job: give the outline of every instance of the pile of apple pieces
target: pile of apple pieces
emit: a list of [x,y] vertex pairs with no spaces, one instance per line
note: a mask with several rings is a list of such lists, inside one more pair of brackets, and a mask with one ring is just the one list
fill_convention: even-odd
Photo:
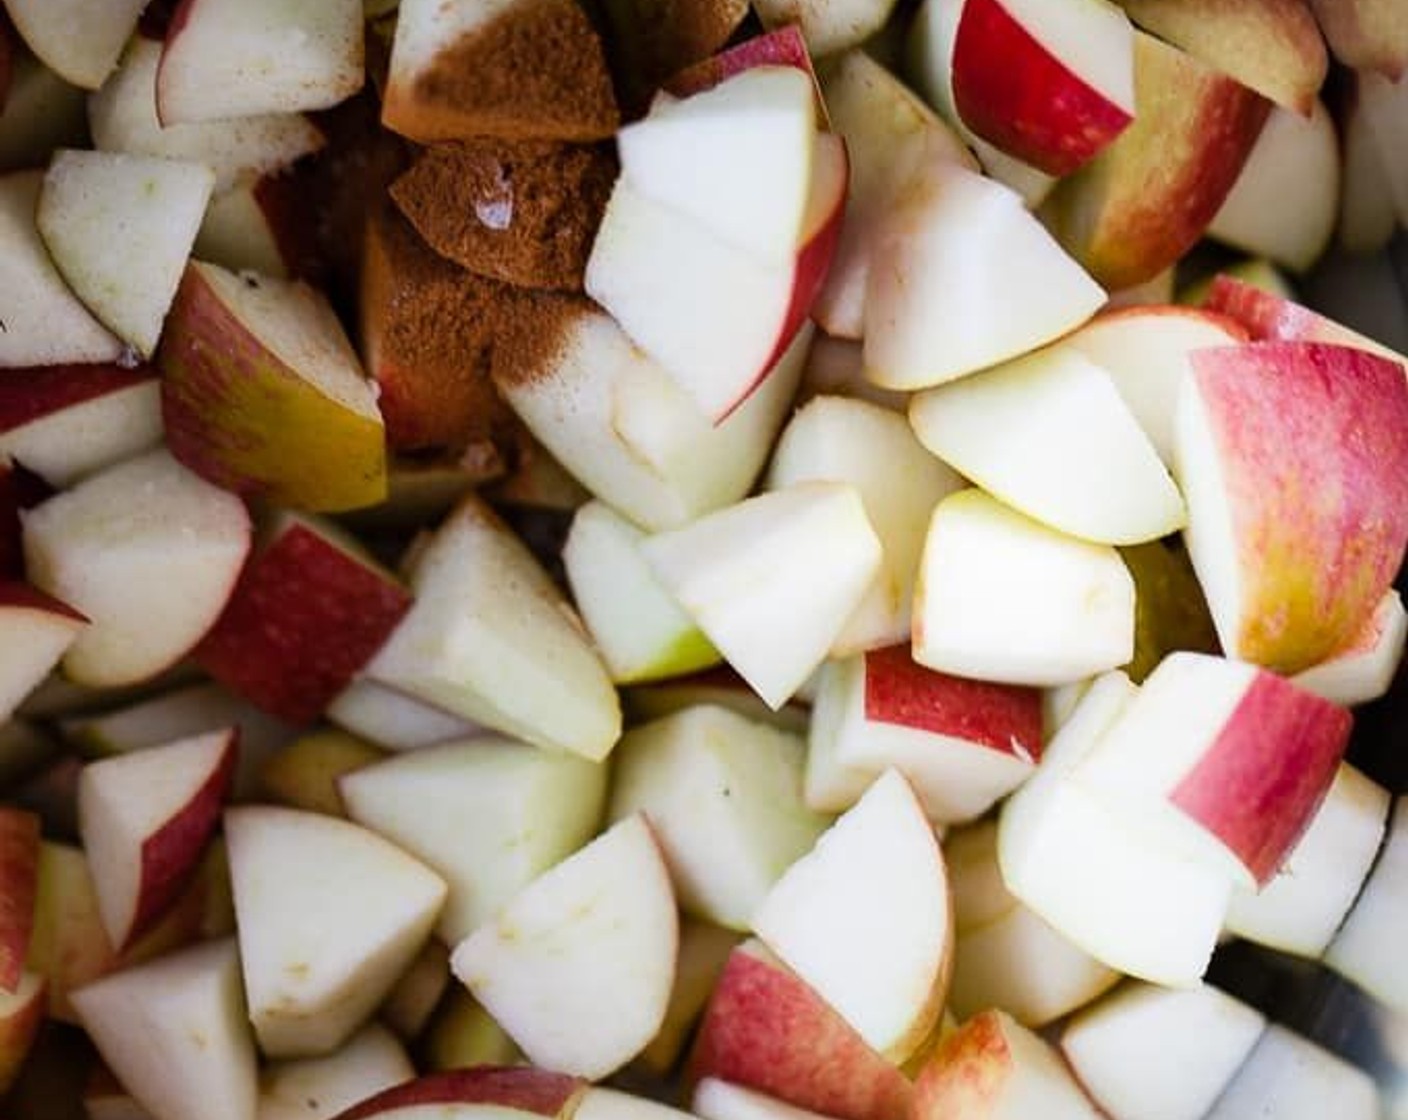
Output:
[[[89,1111],[135,1106],[160,1119],[296,1114],[374,1116],[437,1105],[561,1116],[664,1108],[584,1082],[672,1072],[694,1027],[690,1106],[702,1117],[1095,1114],[1242,1115],[1250,1105],[1372,1115],[1376,1093],[1363,1074],[1198,982],[1223,929],[1329,962],[1398,1009],[1406,1003],[1392,943],[1403,898],[1403,840],[1386,791],[1341,761],[1351,705],[1385,690],[1402,652],[1404,609],[1390,587],[1408,536],[1408,406],[1401,359],[1278,296],[1221,279],[1198,310],[1152,305],[1096,316],[1106,291],[1159,277],[1210,226],[1227,239],[1226,192],[1255,188],[1267,107],[1238,83],[1098,10],[1137,80],[1194,92],[1191,123],[1127,109],[1084,150],[1047,165],[994,91],[961,87],[983,26],[1043,40],[1042,14],[929,7],[914,27],[916,82],[954,106],[990,171],[1039,185],[1013,156],[1066,176],[1050,197],[1054,239],[1011,190],[980,174],[963,140],[866,54],[841,52],[816,87],[797,31],[756,39],[685,72],[617,139],[621,170],[576,295],[529,301],[525,314],[552,342],[492,373],[512,412],[589,492],[562,553],[570,599],[481,497],[465,497],[388,572],[325,514],[378,504],[388,484],[382,365],[364,324],[361,355],[315,290],[190,257],[216,208],[265,220],[252,181],[323,142],[303,113],[343,99],[361,82],[361,5],[326,5],[319,68],[280,67],[285,84],[204,81],[214,60],[239,71],[240,15],[192,4],[164,44],[138,35],[91,101],[97,153],[70,149],[1,182],[6,377],[20,402],[2,445],[15,461],[6,607],[7,713],[61,660],[67,682],[29,699],[23,720],[49,713],[89,761],[61,760],[23,794],[46,814],[7,809],[6,1061],[17,1067],[43,1016],[84,1025],[113,1074],[88,1086]],[[1180,126],[1196,137],[1217,105],[1222,163],[1174,229],[1132,241],[1118,212],[1086,226],[1091,201],[1143,191]],[[422,103],[417,73],[469,31],[431,4],[404,3],[390,52],[385,119],[422,140],[444,139],[484,116]],[[1319,254],[1275,236],[1262,250],[1293,267]],[[1034,1033],[1088,1004],[1055,1032],[1079,1084]],[[40,751],[26,722],[12,722],[6,754]],[[225,686],[172,684],[185,657]],[[408,1041],[428,1068],[488,1067],[415,1079]],[[739,676],[686,677],[725,660]],[[56,839],[68,811],[82,848]]]

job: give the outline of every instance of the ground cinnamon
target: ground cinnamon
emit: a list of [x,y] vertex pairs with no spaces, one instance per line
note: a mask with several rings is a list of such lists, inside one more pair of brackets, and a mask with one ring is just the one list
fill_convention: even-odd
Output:
[[441,255],[478,274],[521,287],[581,290],[588,256],[617,172],[615,157],[607,145],[584,146],[483,140],[434,146],[422,152],[412,167],[392,184],[391,197],[429,245]]

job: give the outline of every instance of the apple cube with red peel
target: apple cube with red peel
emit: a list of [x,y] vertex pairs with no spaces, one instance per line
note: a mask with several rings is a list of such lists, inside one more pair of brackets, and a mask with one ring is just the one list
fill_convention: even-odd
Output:
[[1212,986],[1201,984],[1180,990],[1132,982],[1073,1016],[1060,1031],[1059,1047],[1081,1084],[1111,1120],[1201,1120],[1251,1052],[1267,1024],[1264,1015]]
[[953,928],[948,878],[933,830],[911,785],[896,769],[884,772],[851,808],[777,881],[752,917],[753,931],[848,1021],[873,1048],[898,1063],[915,1051],[938,1022],[951,971]]
[[438,922],[439,934],[451,946],[469,935],[532,881],[589,841],[599,824],[606,801],[607,768],[566,752],[541,750],[494,736],[481,736],[473,740],[420,748],[344,775],[337,785],[351,819],[386,837],[433,868],[445,879],[450,889]]
[[883,770],[894,766],[910,780],[931,822],[948,823],[976,818],[1027,779],[1042,751],[1041,693],[1032,688],[970,680],[930,670],[914,662],[908,643],[867,652],[824,667],[810,725],[806,777],[807,803],[818,809],[838,811],[848,808]]
[[255,1114],[258,1089],[257,1060],[240,983],[240,963],[233,938],[209,942],[109,976],[73,993],[81,1019],[107,1065],[155,1120],[245,1120]]
[[23,583],[0,581],[0,722],[6,721],[22,700],[41,683],[73,644],[87,625],[86,618],[63,603]]
[[62,149],[55,153],[46,172],[36,211],[36,225],[57,268],[73,291],[102,323],[146,359],[154,352],[213,189],[215,173],[206,165],[147,156]]
[[6,293],[2,317],[6,328],[0,335],[0,370],[64,363],[115,362],[123,355],[123,343],[105,328],[67,286],[44,245],[34,218],[43,185],[43,171],[12,171],[0,176],[0,291]]
[[367,1019],[428,937],[446,897],[446,883],[428,867],[378,835],[358,825],[320,814],[269,806],[247,806],[227,810],[224,819],[244,980],[253,1024],[263,1052],[270,1057],[314,1056],[333,1052]]
[[227,602],[250,547],[251,525],[243,503],[188,471],[162,449],[109,468],[22,515],[27,568],[34,585],[81,611],[92,623],[71,644],[63,660],[66,673],[79,682],[95,685],[119,685],[152,677],[190,651],[212,625]]
[[920,393],[910,401],[909,418],[922,444],[959,473],[1008,505],[1054,529],[1100,544],[1134,544],[1168,535],[1185,524],[1184,504],[1164,464],[1115,386],[1113,377],[1079,349],[1058,342],[993,368]]
[[326,1120],[391,1087],[413,1080],[416,1072],[401,1043],[385,1026],[370,1022],[329,1056],[272,1063],[261,1072],[258,1120]]
[[962,487],[963,479],[926,451],[902,416],[871,402],[832,396],[813,397],[795,413],[776,443],[766,485],[776,491],[801,482],[829,481],[853,484],[859,492],[869,520],[883,548],[881,569],[866,595],[832,643],[830,655],[841,656],[903,640],[910,634],[914,581],[923,547],[925,523],[936,502]]
[[[1193,356],[1194,373],[1180,399],[1177,417],[1177,472],[1190,513],[1185,540],[1226,653],[1291,674],[1334,654],[1358,633],[1392,583],[1408,544],[1408,381],[1399,365],[1367,352],[1333,344],[1268,342],[1200,351]],[[1287,445],[1298,448],[1293,460],[1285,455]],[[1312,477],[1306,479],[1303,464],[1313,464]]]
[[417,602],[365,669],[365,676],[457,715],[546,748],[565,750],[598,762],[608,755],[620,734],[620,704],[608,673],[559,590],[525,546],[480,498],[468,495],[429,540],[414,565],[410,580]]
[[1408,639],[1408,613],[1398,592],[1392,589],[1387,592],[1363,627],[1346,645],[1323,661],[1295,675],[1292,679],[1294,683],[1335,703],[1350,706],[1367,702],[1387,693],[1401,664]]
[[698,706],[631,729],[615,751],[610,819],[619,820],[641,811],[648,817],[668,864],[681,906],[687,912],[729,928],[744,929],[771,887],[791,864],[808,851],[831,821],[802,802],[803,743],[799,737],[747,719],[720,707]]
[[[661,87],[672,96],[682,98],[711,89],[730,78],[756,67],[792,67],[803,71],[815,80],[816,76],[807,42],[800,26],[794,22],[745,39],[698,61],[668,77]],[[825,105],[818,91],[817,109],[820,121],[825,122]]]
[[194,652],[197,663],[221,683],[290,724],[308,724],[318,717],[377,651],[411,607],[412,595],[391,574],[380,567],[354,540],[329,525],[307,517],[284,512],[270,528],[268,538],[246,566],[225,610]]
[[1039,1115],[1046,1120],[1097,1120],[1102,1115],[1087,1097],[1049,1044],[1000,1010],[992,1009],[975,1016],[941,1039],[923,1066],[915,1086],[915,1116],[923,1120],[1021,1120]]
[[[875,234],[865,298],[864,353],[867,374],[876,384],[893,389],[918,389],[949,381],[1032,350],[1079,326],[1103,304],[1106,293],[1067,255],[1011,190],[957,164],[933,167],[927,175],[910,177],[890,200],[887,216]],[[1022,260],[1024,266],[1015,274],[999,266],[998,261]]]
[[946,497],[933,511],[917,584],[912,647],[916,662],[938,671],[981,680],[1044,686],[1070,683],[1127,663],[1133,652],[1135,609],[1134,582],[1115,548],[1080,540],[1039,524],[974,488]]
[[1068,175],[1093,157],[1128,127],[1134,116],[1134,35],[1124,12],[1104,0],[964,0],[951,56],[954,105],[967,128],[1003,151],[1051,175]]
[[1124,308],[1100,314],[1065,338],[1059,345],[1076,350],[1104,369],[1166,466],[1174,463],[1174,419],[1181,386],[1191,373],[1190,354],[1196,349],[1237,344],[1248,340],[1248,332],[1234,320],[1207,310],[1180,306],[1162,305]]
[[23,971],[14,986],[0,986],[0,1094],[7,1093],[23,1067],[36,1038],[44,1024],[46,1004],[46,982],[42,976],[32,971]]
[[89,101],[89,118],[94,146],[100,150],[161,157],[208,165],[215,173],[215,191],[229,190],[240,178],[279,170],[326,146],[326,136],[306,115],[293,113],[275,113],[224,120],[162,126],[157,115],[156,91],[162,44],[138,34],[128,45],[120,65]]
[[1226,924],[1228,932],[1276,949],[1313,958],[1321,956],[1354,904],[1378,854],[1392,802],[1388,791],[1353,767],[1342,762],[1325,797],[1305,833],[1287,857],[1278,875],[1255,892],[1243,888],[1234,893]]
[[1140,283],[1172,266],[1201,237],[1239,175],[1271,107],[1270,102],[1224,74],[1144,32],[1135,31],[1135,120],[1119,137],[1079,171],[1063,180],[1046,203],[1047,214],[1062,244],[1101,283],[1114,290]]
[[868,590],[881,565],[883,552],[855,486],[834,482],[802,482],[783,490],[768,492],[649,539],[641,546],[658,578],[698,624],[717,649],[773,709],[780,708],[817,667]]
[[389,1088],[339,1113],[334,1120],[407,1120],[430,1111],[449,1120],[487,1120],[496,1116],[508,1120],[530,1120],[533,1116],[557,1120],[570,1120],[589,1086],[581,1079],[524,1065],[512,1066],[481,1065],[425,1075]]
[[365,378],[356,355],[327,300],[303,284],[234,273],[199,261],[187,266],[167,319],[159,361],[163,376],[163,410],[168,442],[175,456],[219,486],[273,502],[316,511],[342,510],[375,504],[387,493],[385,434],[373,384]]
[[1347,1120],[1373,1120],[1384,1115],[1380,1090],[1368,1073],[1319,1045],[1296,1034],[1276,1022],[1268,1025],[1227,1087],[1205,1115],[1205,1120],[1236,1120],[1251,1115],[1273,1116],[1287,1120],[1313,1120],[1330,1114]]
[[163,125],[251,116],[264,113],[288,113],[329,108],[360,90],[364,79],[363,9],[358,0],[330,0],[311,6],[293,6],[271,0],[183,0],[173,14],[163,47],[157,81],[157,112]]
[[69,487],[84,477],[154,447],[162,438],[160,382],[150,366],[131,368],[116,364],[48,365],[9,372],[0,382],[0,452],[8,453],[55,488]]
[[[668,868],[643,814],[622,820],[528,885],[493,917],[453,949],[451,966],[456,976],[487,1009],[535,1064],[596,1080],[620,1068],[647,1045],[663,1021],[673,983],[678,945],[678,916]],[[604,1005],[613,1009],[606,1019],[597,1014]],[[581,1031],[584,1021],[596,1023],[592,1032]]]
[[696,1038],[688,1066],[688,1079],[715,1078],[759,1091],[804,1109],[845,1120],[901,1120],[909,1114],[913,1085],[893,1063],[870,1047],[851,1025],[760,942],[752,939],[732,951],[715,986]]
[[1408,1010],[1408,982],[1398,956],[1401,933],[1408,916],[1408,797],[1401,795],[1394,800],[1391,821],[1377,859],[1346,920],[1324,954],[1325,963],[1397,1012]]
[[233,728],[136,751],[86,765],[80,775],[78,793],[79,830],[90,866],[100,914],[109,939],[121,951],[152,928],[190,883],[217,827],[233,782],[238,736]]
[[[817,134],[797,251],[777,261],[740,249],[698,221],[646,195],[626,174],[618,179],[595,240],[585,273],[586,292],[614,316],[636,345],[656,360],[716,423],[726,418],[763,385],[806,321],[812,303],[826,275],[842,223],[849,168],[844,143],[831,133]],[[721,321],[731,324],[727,332],[715,329]]]
[[0,993],[15,993],[21,982],[34,922],[40,845],[40,820],[35,814],[18,808],[0,805],[0,888],[6,903],[0,910]]

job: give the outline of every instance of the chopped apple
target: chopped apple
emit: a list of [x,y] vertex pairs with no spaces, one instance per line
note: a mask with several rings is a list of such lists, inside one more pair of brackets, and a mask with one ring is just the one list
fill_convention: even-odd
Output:
[[457,715],[547,748],[566,750],[598,762],[610,752],[620,734],[619,701],[606,670],[556,586],[519,539],[478,496],[466,496],[420,554],[409,581],[417,598],[413,607],[365,669],[365,676]]
[[425,1029],[419,1048],[425,1068],[431,1071],[457,1070],[478,1065],[509,1065],[526,1062],[522,1052],[497,1022],[461,984],[451,983]]
[[352,819],[386,837],[436,870],[450,886],[438,926],[442,938],[452,946],[483,924],[530,882],[589,841],[601,820],[606,796],[606,768],[567,753],[545,751],[489,735],[470,741],[421,748],[343,775],[337,787]]
[[40,847],[40,819],[32,813],[15,807],[0,807],[0,888],[6,903],[0,910],[0,995],[17,992],[22,980],[34,922]]
[[43,977],[33,971],[23,971],[14,985],[0,985],[0,1094],[8,1093],[24,1064],[44,1022],[46,1006],[46,982]]
[[119,339],[108,331],[69,289],[48,254],[34,219],[42,188],[42,171],[14,171],[0,175],[0,289],[6,293],[3,319],[6,327],[0,334],[0,369],[69,363],[112,362],[121,358],[124,349]]
[[1377,698],[1387,693],[1403,660],[1405,645],[1408,641],[1408,613],[1398,592],[1390,589],[1385,595],[1363,627],[1346,645],[1323,661],[1295,675],[1292,679],[1299,686],[1344,706],[1357,705]]
[[854,613],[881,566],[883,549],[868,519],[858,491],[847,483],[802,482],[783,490],[769,492],[648,539],[642,547],[657,576],[733,666],[774,710],[782,706],[822,661],[848,618]]
[[37,206],[36,225],[57,268],[74,292],[104,325],[145,358],[153,354],[212,191],[215,176],[208,166],[148,156],[66,149],[56,152],[49,165]]
[[82,612],[92,623],[75,640],[64,656],[65,671],[77,681],[95,685],[117,685],[151,677],[186,654],[212,625],[228,599],[250,546],[251,524],[243,504],[185,469],[162,449],[102,471],[23,515],[26,564],[34,584]]
[[338,787],[339,780],[343,775],[386,758],[386,752],[379,747],[338,728],[325,728],[312,731],[291,741],[266,757],[258,768],[261,796],[288,807],[326,813],[335,816],[346,816],[347,812]]
[[894,0],[847,0],[843,3],[832,3],[825,0],[764,0],[755,8],[765,27],[781,30],[791,25],[799,29],[810,53],[817,57],[833,55],[848,48],[857,46],[881,30],[895,7]]
[[0,723],[7,720],[22,700],[42,682],[77,639],[87,625],[86,618],[63,603],[21,582],[0,581]]
[[[684,97],[710,89],[732,77],[752,68],[785,66],[799,69],[815,79],[816,75],[804,33],[798,23],[792,22],[742,40],[670,75],[661,88],[671,96]],[[826,107],[818,89],[817,111],[819,122],[825,123]]]
[[416,1072],[400,1042],[384,1027],[373,1022],[360,1030],[333,1053],[325,1057],[283,1061],[270,1064],[261,1072],[257,1120],[330,1120],[375,1094],[414,1079]]
[[1016,684],[1055,686],[1075,681],[1129,662],[1133,650],[1135,609],[1133,580],[1115,549],[1072,538],[1032,521],[977,489],[967,489],[941,501],[932,516],[917,585],[913,640],[914,659],[927,667],[955,675]]
[[769,724],[783,731],[806,734],[808,719],[807,705],[800,696],[777,710],[770,708],[741,676],[725,665],[686,676],[623,690],[623,704],[629,723],[636,724],[652,721],[698,705],[712,705],[725,708],[754,722]]
[[[1194,374],[1180,399],[1177,418],[1177,472],[1189,510],[1187,545],[1223,645],[1228,654],[1289,673],[1305,669],[1337,651],[1355,636],[1388,590],[1408,546],[1408,382],[1400,365],[1363,351],[1333,344],[1266,342],[1194,353]],[[1303,464],[1313,464],[1313,481],[1304,477]],[[1283,454],[1288,442],[1298,449],[1293,459]]]
[[333,1052],[365,1022],[428,937],[446,896],[446,883],[426,866],[364,827],[324,815],[272,806],[248,806],[226,810],[224,821],[249,1016],[264,1053],[271,1057],[314,1056]]
[[720,707],[700,706],[636,727],[624,736],[615,756],[610,818],[619,820],[641,811],[648,816],[668,865],[683,910],[724,927],[746,930],[755,910],[784,871],[811,848],[830,820],[808,809],[802,802],[803,743],[797,736],[751,721]]
[[218,823],[233,780],[238,733],[227,729],[87,764],[80,775],[78,794],[79,830],[93,874],[93,883],[104,928],[120,951],[149,930],[191,882]]
[[329,108],[357,92],[364,80],[363,8],[357,0],[335,0],[310,6],[292,6],[273,0],[184,0],[174,11],[163,46],[157,81],[157,111],[163,125]]
[[328,705],[325,714],[330,722],[351,733],[390,750],[406,750],[474,737],[484,731],[481,726],[445,710],[423,702],[404,693],[361,677],[356,679]]
[[209,942],[115,974],[73,993],[81,1019],[106,1063],[154,1120],[244,1120],[255,1115],[258,1088],[255,1049],[246,1016],[237,949],[232,939]]
[[1149,984],[1132,982],[1072,1017],[1060,1031],[1059,1048],[1083,1086],[1111,1120],[1201,1120],[1254,1047],[1267,1023],[1263,1014],[1213,987],[1202,984],[1183,989],[1163,988]]
[[1364,884],[1346,920],[1324,954],[1325,963],[1399,1013],[1408,1008],[1408,980],[1397,958],[1398,939],[1408,912],[1408,799],[1401,795],[1395,799],[1391,821],[1372,872]]
[[1133,657],[1123,668],[1135,683],[1142,683],[1170,653],[1181,651],[1215,654],[1221,650],[1215,629],[1190,559],[1180,537],[1170,537],[1121,550],[1121,557],[1134,580],[1136,599],[1135,641]]
[[[865,365],[871,381],[890,389],[917,389],[949,381],[1034,349],[1079,326],[1103,304],[1106,293],[1062,250],[1012,191],[957,164],[932,168],[928,175],[916,176],[891,201],[883,228],[877,231],[865,299]],[[1015,274],[998,262],[1021,260],[1023,267]]]
[[340,510],[373,504],[386,494],[385,430],[372,387],[330,306],[321,295],[302,284],[235,274],[207,263],[191,262],[184,273],[167,319],[160,359],[166,434],[173,453],[195,471],[230,490],[310,510]]
[[1375,71],[1394,81],[1400,78],[1408,67],[1408,27],[1393,4],[1378,0],[1349,0],[1343,3],[1332,0],[1309,0],[1309,6],[1314,13],[1332,55],[1344,66],[1361,71]]
[[287,279],[312,273],[318,260],[315,229],[311,228],[310,195],[296,174],[272,173],[247,176],[211,197],[191,252],[196,258],[236,272],[251,271],[276,278]]
[[1298,273],[1305,273],[1321,256],[1330,242],[1340,210],[1341,168],[1340,146],[1335,126],[1322,101],[1313,101],[1307,117],[1277,106],[1271,112],[1239,176],[1207,228],[1208,236],[1251,254],[1263,256]]
[[1265,1029],[1240,1068],[1205,1116],[1205,1120],[1232,1120],[1259,1112],[1288,1120],[1310,1120],[1332,1114],[1345,1120],[1372,1120],[1383,1115],[1380,1092],[1368,1073],[1275,1022]]
[[578,1078],[527,1066],[483,1066],[462,1068],[422,1076],[384,1090],[342,1112],[335,1120],[399,1120],[429,1111],[447,1120],[489,1120],[492,1116],[506,1120],[528,1120],[540,1116],[553,1120],[570,1120],[589,1087]]
[[[501,1024],[535,1064],[595,1080],[621,1067],[648,1044],[663,1020],[673,982],[678,944],[678,919],[668,869],[644,816],[635,815],[617,823],[595,840],[529,884],[497,914],[457,946],[450,959],[454,973]],[[594,1030],[582,1032],[580,1023],[595,1022]],[[597,1014],[604,1005],[612,1008],[609,1018]]]
[[633,1062],[631,1068],[655,1077],[669,1076],[675,1071],[733,951],[743,941],[740,933],[685,916],[681,919],[675,981],[661,1027],[649,1044]]
[[818,1114],[747,1088],[714,1078],[705,1078],[696,1085],[690,1103],[691,1111],[703,1120],[824,1120]]
[[690,1079],[715,1078],[755,1090],[813,1112],[843,1120],[901,1120],[909,1115],[914,1088],[899,1068],[869,1046],[854,1028],[759,941],[751,940],[733,950],[717,982],[697,1035],[688,1070]]
[[428,1028],[447,992],[452,991],[448,947],[437,938],[432,937],[398,979],[379,1008],[378,1017],[400,1039],[408,1043],[421,1037]]
[[97,90],[116,66],[124,48],[137,26],[145,0],[120,0],[113,2],[86,0],[6,0],[5,9],[24,43],[45,66],[67,82],[88,90]]

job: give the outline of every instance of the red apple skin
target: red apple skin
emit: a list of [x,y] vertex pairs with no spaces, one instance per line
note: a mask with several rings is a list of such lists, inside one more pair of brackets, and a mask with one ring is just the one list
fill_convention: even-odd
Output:
[[0,432],[7,432],[66,408],[153,380],[157,374],[147,365],[129,369],[113,363],[56,365],[9,371],[0,380]]
[[363,1120],[396,1110],[419,1106],[485,1104],[553,1117],[564,1112],[587,1087],[587,1082],[574,1077],[529,1067],[476,1066],[469,1068],[429,1074],[387,1089],[355,1105],[338,1115],[334,1120]]
[[960,19],[953,50],[953,94],[959,115],[974,132],[1006,152],[1051,175],[1067,176],[1092,158],[1130,124],[1132,116],[1091,87],[1052,55],[996,0],[966,0]]
[[89,621],[86,617],[66,604],[26,583],[18,581],[0,582],[0,608],[14,608],[55,614],[61,617],[84,623]]
[[786,967],[759,954],[754,942],[733,949],[716,985],[698,1031],[687,1069],[690,1084],[709,1076],[747,1087],[837,1120],[902,1120],[909,1115],[913,1086],[896,1067],[869,1046],[855,1030]]
[[1259,672],[1217,738],[1170,794],[1170,802],[1219,838],[1243,862],[1261,887],[1273,878],[1307,828],[1331,786],[1349,737],[1353,719],[1349,711],[1294,685],[1273,673]]
[[35,814],[8,806],[0,806],[0,990],[14,993],[21,979],[33,924],[41,821]]
[[804,71],[816,82],[814,67],[799,26],[790,24],[745,41],[700,61],[675,74],[663,84],[666,91],[677,97],[684,97],[710,89],[728,78],[753,68],[763,66],[790,66]]
[[343,551],[305,523],[295,521],[247,565],[224,612],[194,652],[195,660],[216,679],[266,711],[291,724],[304,725],[313,722],[379,648],[413,604],[409,590]]
[[1043,715],[1040,689],[972,680],[930,670],[914,661],[909,645],[901,644],[865,653],[864,713],[867,720],[904,726],[981,745],[1026,760],[1039,760],[1042,751]]
[[186,804],[143,843],[141,852],[142,868],[139,881],[139,898],[130,929],[118,952],[125,952],[138,940],[152,930],[186,892],[195,879],[208,844],[219,824],[223,808],[230,795],[238,760],[238,732],[231,730],[216,765],[205,781]]
[[1408,546],[1408,382],[1400,365],[1362,350],[1327,343],[1261,342],[1195,351],[1191,358],[1193,372],[1223,464],[1237,541],[1252,543],[1239,559],[1247,592],[1235,645],[1237,657],[1290,674],[1323,660],[1352,639],[1392,584]]
[[1014,1061],[998,1012],[989,1009],[974,1016],[942,1040],[923,1068],[915,1083],[915,1120],[976,1120],[995,1111]]

